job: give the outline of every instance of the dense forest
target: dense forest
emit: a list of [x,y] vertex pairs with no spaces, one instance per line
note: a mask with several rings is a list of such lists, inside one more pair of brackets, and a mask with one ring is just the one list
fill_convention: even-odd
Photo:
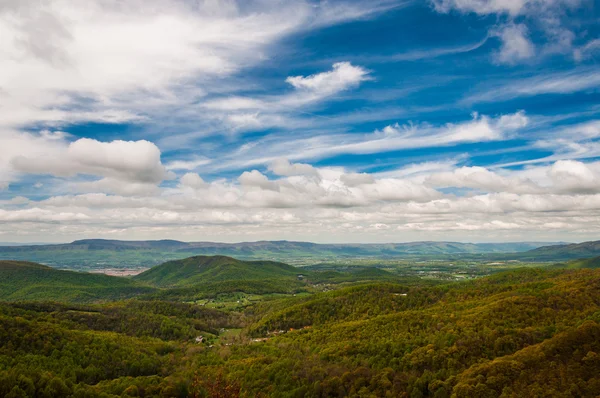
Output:
[[[86,286],[91,297],[109,292],[104,300],[77,300],[78,296],[66,295],[61,302],[45,300],[0,302],[0,397],[112,397],[116,396],[171,397],[596,397],[600,392],[600,269],[532,269],[510,271],[468,281],[440,283],[376,279],[383,275],[375,270],[372,280],[350,280],[337,273],[322,276],[339,280],[323,291],[313,287],[325,284],[322,280],[304,286],[306,292],[264,296],[244,306],[218,309],[208,307],[217,301],[184,300],[176,293],[169,298],[170,289],[141,284],[149,275],[121,282],[92,279],[97,288]],[[201,270],[189,259],[185,274],[173,279],[165,266],[151,277],[175,285],[175,290],[200,288],[198,283],[186,285],[182,280],[208,272],[210,283],[228,282],[223,258],[201,260]],[[21,290],[28,281],[34,286],[40,286],[39,272],[50,272],[42,266],[3,262]],[[81,288],[81,276],[52,273],[54,283]],[[267,263],[273,272],[281,272],[297,282],[296,271],[278,263]],[[124,300],[113,293],[123,288],[141,290]],[[239,292],[231,299],[238,302],[249,293]],[[236,272],[243,272],[244,263],[233,263]]]

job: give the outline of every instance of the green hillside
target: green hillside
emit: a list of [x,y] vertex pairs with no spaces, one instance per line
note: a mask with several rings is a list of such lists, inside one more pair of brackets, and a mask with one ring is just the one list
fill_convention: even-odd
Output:
[[600,269],[560,270],[522,269],[474,280],[432,286],[373,283],[304,296],[261,302],[240,312],[218,312],[195,304],[135,300],[97,305],[68,305],[52,303],[0,303],[0,396],[171,397],[449,397],[596,397],[600,388]]
[[12,301],[21,300],[51,300],[85,302],[122,299],[151,292],[155,289],[145,286],[129,279],[109,276],[101,274],[94,274],[69,271],[57,270],[50,267],[34,263],[13,261],[0,261],[0,300]]
[[579,269],[592,268],[590,269],[600,268],[600,257],[594,257],[590,258],[577,259],[553,264],[548,268],[553,269],[559,269],[563,268],[570,269]]
[[134,277],[137,280],[161,287],[188,287],[228,281],[256,281],[285,280],[298,280],[297,275],[301,273],[295,267],[282,263],[267,261],[243,261],[223,256],[197,256],[180,260],[170,261],[150,269]]
[[538,260],[544,260],[575,259],[595,257],[600,256],[600,241],[590,241],[581,243],[561,245],[543,246],[526,252],[521,254],[521,258],[534,258]]
[[576,268],[574,269],[583,268],[600,268],[600,257],[594,257],[594,258],[575,260],[568,262],[567,265],[568,268]]
[[[245,391],[264,391],[275,396],[277,391],[289,391],[291,396],[501,397],[595,397],[600,385],[600,362],[597,357],[600,328],[600,272],[595,270],[554,271],[521,270],[463,283],[425,288],[376,284],[346,289],[319,295],[270,310],[266,309],[248,329],[251,335],[268,339],[261,348],[243,346],[236,351],[236,357],[254,365],[252,375],[248,374],[235,358],[224,363],[232,382],[241,379]],[[289,331],[272,338],[272,331]],[[264,380],[276,380],[275,385]]]

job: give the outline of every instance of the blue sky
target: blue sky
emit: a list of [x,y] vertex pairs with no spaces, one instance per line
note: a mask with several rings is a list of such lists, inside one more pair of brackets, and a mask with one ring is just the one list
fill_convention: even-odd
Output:
[[598,3],[584,0],[542,0],[326,1],[241,1],[133,0],[125,5],[102,1],[5,1],[0,11],[0,137],[0,241],[67,241],[80,238],[219,240],[295,239],[322,242],[384,242],[425,240],[496,241],[543,240],[597,240],[600,211],[600,31]]

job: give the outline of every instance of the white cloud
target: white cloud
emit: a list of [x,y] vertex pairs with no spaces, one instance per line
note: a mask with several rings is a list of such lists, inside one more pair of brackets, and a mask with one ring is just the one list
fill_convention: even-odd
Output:
[[480,15],[497,14],[508,14],[512,16],[516,16],[520,14],[529,14],[562,7],[572,8],[578,6],[582,0],[431,0],[437,12],[447,13],[453,10],[465,13],[475,13]]
[[290,84],[297,89],[309,92],[319,96],[328,95],[339,92],[358,85],[361,81],[369,80],[368,73],[365,69],[352,65],[348,62],[340,62],[333,64],[333,70],[308,76],[292,76],[287,78],[286,82]]
[[553,164],[549,171],[549,176],[560,191],[571,193],[595,193],[600,192],[600,168],[592,169],[583,163],[578,161],[570,160],[560,160]]
[[[189,173],[180,178],[180,187],[165,189],[158,195],[128,197],[119,195],[91,194],[59,196],[40,201],[24,200],[10,204],[11,208],[0,210],[0,220],[15,234],[30,234],[34,231],[51,231],[59,236],[84,235],[94,231],[94,236],[112,236],[110,231],[150,238],[169,236],[191,240],[208,237],[212,240],[227,240],[278,238],[316,240],[329,240],[326,236],[334,236],[338,241],[359,240],[389,241],[407,239],[477,239],[485,231],[486,240],[530,239],[532,233],[541,238],[551,231],[559,231],[572,237],[589,237],[600,232],[600,194],[599,190],[600,162],[585,163],[568,161],[560,161],[548,166],[519,170],[502,169],[493,171],[480,167],[456,167],[447,172],[438,172],[439,167],[407,166],[407,170],[422,170],[417,173],[398,173],[405,176],[380,178],[377,174],[355,173],[337,169],[316,168],[318,175],[291,175],[272,180],[258,171],[245,172],[235,181],[219,180],[208,183],[195,173]],[[473,191],[465,194],[443,194],[438,190],[442,188],[466,188]],[[244,236],[240,235],[238,226],[243,226]]]
[[3,2],[0,8],[0,53],[0,124],[7,127],[17,127],[34,123],[57,125],[84,121],[121,122],[146,121],[194,106],[198,100],[212,90],[223,86],[222,78],[265,59],[272,48],[280,39],[295,32],[367,17],[397,4],[375,1],[365,5],[348,2],[314,4],[307,1],[288,2],[270,1],[200,1],[131,0],[125,4],[101,0],[78,1],[68,0],[12,0]]
[[275,182],[271,181],[263,174],[256,170],[248,171],[243,173],[238,177],[238,181],[244,186],[251,187],[258,187],[267,190],[278,190],[277,184]]
[[348,173],[341,175],[340,179],[346,186],[350,187],[354,187],[367,184],[372,184],[376,182],[373,176],[366,173]]
[[75,191],[80,192],[102,192],[111,193],[128,196],[146,196],[161,193],[158,187],[155,183],[145,182],[139,182],[125,181],[117,178],[107,177],[99,180],[93,181],[79,182],[72,185]]
[[[471,120],[458,123],[451,123],[441,126],[432,126],[427,124],[417,125],[391,125],[369,134],[332,134],[313,136],[291,140],[288,135],[282,136],[280,140],[275,140],[271,137],[264,142],[256,141],[251,145],[246,145],[231,155],[231,159],[224,159],[216,168],[240,168],[278,162],[282,156],[290,160],[316,159],[339,154],[369,154],[418,148],[429,148],[449,146],[464,143],[502,140],[508,138],[517,131],[528,125],[528,118],[522,110],[513,114],[503,115],[494,118],[484,115],[474,114]],[[254,150],[258,145],[262,149],[259,151]]]
[[308,164],[298,163],[291,164],[288,159],[280,158],[274,160],[269,166],[269,170],[275,174],[281,176],[299,176],[303,175],[308,176],[318,176],[318,171],[314,167]]
[[[577,35],[570,30],[573,24],[565,23],[568,13],[587,2],[580,0],[432,0],[435,10],[441,13],[448,13],[455,10],[461,13],[474,13],[478,15],[488,15],[495,14],[500,22],[498,27],[492,29],[501,39],[501,48],[494,54],[494,60],[501,64],[515,64],[521,61],[531,60],[536,53],[533,43],[528,38],[528,28],[533,28],[542,33],[543,40],[537,59],[553,54],[573,54],[573,41]],[[578,57],[577,51],[574,57]],[[516,19],[520,22],[515,24]]]
[[189,187],[195,189],[200,189],[206,187],[207,185],[204,181],[198,174],[194,173],[187,173],[181,177],[180,180],[181,184],[185,187]]
[[516,177],[511,178],[499,175],[483,167],[474,166],[476,167],[461,167],[449,172],[435,173],[430,175],[425,181],[426,184],[436,187],[470,188],[490,192],[504,192],[533,193],[541,191],[540,187],[528,180]]
[[455,9],[461,12],[473,12],[482,15],[498,13],[507,13],[512,15],[516,15],[520,13],[524,10],[526,4],[531,1],[525,0],[432,0],[432,1],[437,12],[447,13],[454,9]]
[[153,143],[146,141],[122,141],[102,142],[87,138],[83,138],[70,143],[67,147],[51,152],[37,154],[37,156],[14,154],[11,163],[17,171],[38,174],[49,174],[59,176],[73,176],[79,174],[88,174],[97,176],[108,177],[123,181],[157,184],[166,179],[173,177],[162,164],[160,158],[160,150]]
[[600,51],[600,39],[593,39],[588,42],[584,45],[578,48],[573,51],[573,56],[575,60],[579,62],[588,58],[592,58],[596,53]]
[[533,43],[529,40],[528,35],[527,27],[522,24],[504,26],[498,34],[502,43],[501,47],[495,56],[496,62],[503,64],[514,64],[521,61],[532,58],[535,54],[535,49]]
[[[362,82],[371,79],[367,70],[359,66],[355,66],[346,61],[333,64],[332,70],[308,76],[289,76],[285,81],[291,85],[295,90],[291,92],[278,95],[271,95],[255,98],[233,96],[208,100],[203,102],[201,106],[208,109],[225,112],[228,120],[236,124],[248,124],[255,125],[260,124],[258,111],[268,115],[274,112],[284,112],[316,102],[340,92],[357,86]],[[226,113],[236,111],[242,113]],[[249,114],[249,110],[256,111]]]
[[529,97],[544,94],[569,94],[583,91],[596,90],[600,87],[600,72],[593,68],[578,68],[567,72],[549,73],[539,75],[534,77],[519,79],[514,79],[504,84],[489,86],[483,85],[479,92],[472,95],[463,100],[464,103],[489,102],[494,101],[507,100],[520,97]]
[[360,83],[371,79],[367,70],[361,67],[352,65],[348,62],[334,63],[331,70],[308,76],[291,76],[284,80],[294,88],[291,92],[258,96],[256,98],[236,96],[209,99],[201,103],[199,107],[213,111],[209,117],[219,120],[234,130],[253,130],[275,126],[289,127],[288,119],[284,116],[307,107],[312,106],[341,92],[358,86]]
[[49,175],[60,177],[73,177],[79,175],[99,177],[97,181],[82,181],[64,184],[72,189],[85,192],[92,191],[137,194],[156,192],[157,187],[163,180],[173,178],[173,174],[166,170],[160,159],[161,154],[156,145],[147,141],[119,141],[103,142],[85,138],[69,142],[72,137],[62,132],[42,131],[38,134],[9,131],[1,131],[0,136],[0,188],[6,188],[8,184],[19,179],[26,174]]
[[194,170],[201,166],[211,163],[211,159],[200,157],[202,158],[198,158],[191,160],[178,160],[172,161],[166,164],[165,167],[168,170]]

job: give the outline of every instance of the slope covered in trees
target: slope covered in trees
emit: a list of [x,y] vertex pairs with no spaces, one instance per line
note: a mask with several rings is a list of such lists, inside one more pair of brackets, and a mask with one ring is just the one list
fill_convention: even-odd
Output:
[[97,274],[58,270],[50,267],[35,263],[12,261],[0,261],[0,300],[53,300],[86,302],[122,299],[152,292],[153,288],[139,284],[129,279]]
[[135,279],[154,285],[164,287],[181,287],[235,280],[244,281],[261,281],[273,279],[296,279],[299,272],[295,267],[282,263],[266,261],[243,261],[224,256],[196,256],[180,260],[170,261],[155,267],[136,276]]
[[275,293],[290,294],[315,290],[315,285],[320,283],[335,284],[371,281],[407,281],[411,278],[401,278],[397,275],[382,270],[367,268],[355,270],[351,272],[326,272],[302,270],[286,264],[267,261],[244,261],[222,256],[199,256],[181,260],[168,262],[151,269],[133,279],[88,273],[58,270],[41,264],[4,260],[0,260],[0,300],[12,301],[19,300],[54,300],[69,302],[89,303],[123,299],[135,297],[152,300],[189,301],[226,294],[240,293],[269,294]]
[[544,246],[522,253],[521,257],[526,258],[535,258],[539,260],[577,259],[595,257],[600,256],[600,241],[590,241],[587,242],[572,244]]
[[594,257],[594,258],[575,260],[570,261],[566,264],[567,268],[576,268],[574,269],[583,268],[600,268],[600,257]]
[[259,303],[241,312],[220,312],[185,303],[134,300],[96,305],[80,305],[49,303],[0,303],[0,396],[73,396],[340,397],[595,397],[600,385],[600,270],[551,270],[529,269],[502,273],[472,281],[439,285],[406,285],[391,283],[370,283],[302,297],[292,297]]

